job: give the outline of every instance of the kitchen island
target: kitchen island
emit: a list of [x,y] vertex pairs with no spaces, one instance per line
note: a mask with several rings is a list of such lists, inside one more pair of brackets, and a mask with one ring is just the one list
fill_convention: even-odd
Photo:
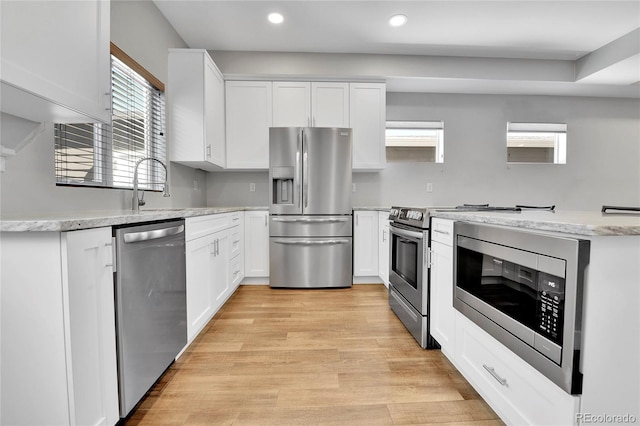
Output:
[[[599,212],[549,212],[545,211],[487,212],[436,211],[432,214],[438,220],[471,222],[586,240],[590,242],[590,259],[585,275],[583,291],[580,369],[583,376],[582,394],[573,396],[562,391],[533,369],[520,376],[513,373],[527,370],[529,366],[460,313],[449,307],[449,318],[454,318],[455,326],[451,327],[449,358],[506,423],[521,424],[574,424],[594,422],[613,423],[637,423],[640,419],[640,305],[640,216],[627,214],[603,214]],[[474,357],[479,344],[498,358],[494,363],[505,366],[502,372],[495,370],[499,374],[512,375],[512,379],[506,378],[507,385],[501,385],[482,368],[474,369],[474,364],[487,365]],[[449,281],[447,290],[451,301],[455,284]],[[530,390],[517,381],[524,377],[529,381]],[[432,281],[432,286],[442,284]]]

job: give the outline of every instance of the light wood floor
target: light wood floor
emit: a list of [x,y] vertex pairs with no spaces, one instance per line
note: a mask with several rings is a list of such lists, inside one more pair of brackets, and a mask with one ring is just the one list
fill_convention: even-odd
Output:
[[188,349],[169,369],[126,422],[127,425],[273,425],[298,424],[373,425],[410,424],[503,425],[496,415],[439,351],[421,349],[387,305],[387,289],[381,284],[355,285],[352,289],[309,290],[271,289],[267,286],[241,286]]

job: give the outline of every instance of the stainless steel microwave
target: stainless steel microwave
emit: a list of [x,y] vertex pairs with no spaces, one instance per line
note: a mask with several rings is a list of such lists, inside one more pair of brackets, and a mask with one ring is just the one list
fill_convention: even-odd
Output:
[[580,351],[581,347],[582,298],[585,269],[589,261],[589,241],[503,227],[463,222],[456,222],[454,226],[454,307],[567,392],[580,395],[582,386],[582,376],[579,370]]

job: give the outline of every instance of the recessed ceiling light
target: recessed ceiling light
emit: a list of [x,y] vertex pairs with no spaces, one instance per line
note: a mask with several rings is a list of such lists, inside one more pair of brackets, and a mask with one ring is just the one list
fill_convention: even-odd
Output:
[[278,24],[282,23],[284,20],[284,18],[282,14],[278,13],[272,13],[268,15],[268,19],[271,23]]
[[390,26],[395,27],[399,27],[405,25],[408,19],[407,16],[400,14],[396,14],[398,15],[393,15],[389,20],[388,22]]

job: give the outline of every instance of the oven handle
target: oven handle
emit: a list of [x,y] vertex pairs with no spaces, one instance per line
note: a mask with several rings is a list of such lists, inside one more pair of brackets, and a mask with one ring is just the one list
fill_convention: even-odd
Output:
[[397,235],[403,236],[411,238],[423,239],[424,237],[422,232],[412,231],[395,227],[392,224],[390,227],[391,232]]

